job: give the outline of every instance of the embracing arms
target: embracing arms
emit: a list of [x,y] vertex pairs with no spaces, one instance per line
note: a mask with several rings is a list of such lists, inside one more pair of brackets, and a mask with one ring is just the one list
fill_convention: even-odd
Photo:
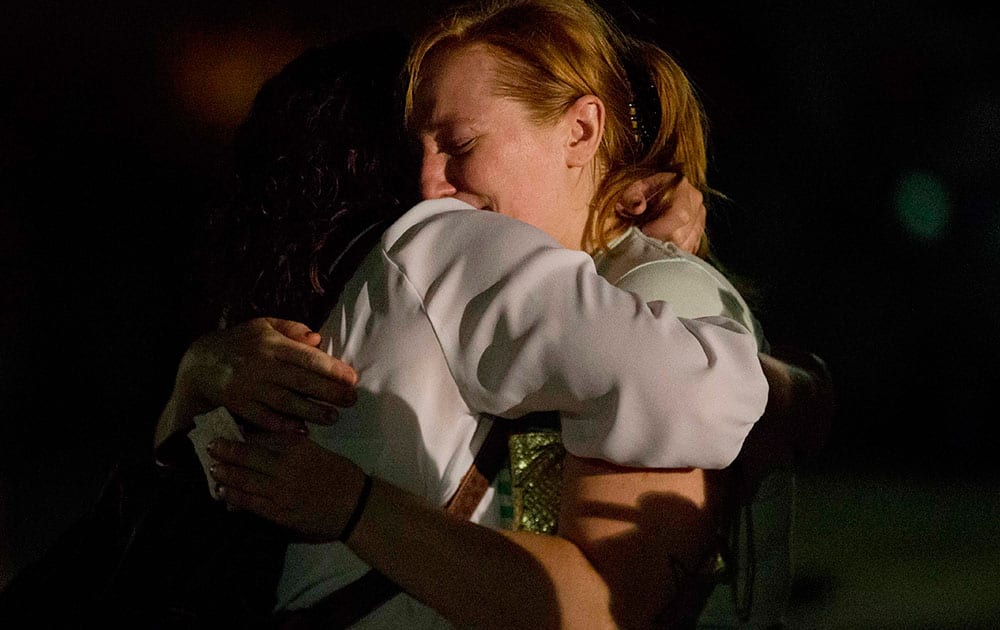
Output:
[[[348,544],[359,557],[397,582],[407,592],[461,626],[488,628],[581,628],[646,627],[669,606],[685,605],[678,597],[686,572],[698,570],[712,551],[712,537],[722,515],[719,507],[724,500],[724,471],[628,469],[599,461],[568,456],[562,494],[560,537],[520,532],[498,532],[450,517],[443,510],[378,479]],[[354,464],[297,435],[289,435],[282,440],[246,445],[224,441],[212,452],[222,463],[213,472],[231,506],[249,510],[287,526],[313,541],[337,539],[362,486],[362,473]],[[811,408],[800,400],[802,411]]]
[[[589,256],[562,248],[546,234],[526,224],[495,213],[478,211],[460,202],[443,200],[418,205],[387,231],[382,258],[388,286],[407,287],[410,301],[420,304],[464,400],[472,411],[513,418],[535,411],[558,410],[562,415],[563,442],[571,453],[625,464],[660,467],[693,466],[722,469],[734,459],[749,429],[763,412],[768,390],[757,357],[757,342],[745,327],[726,317],[678,318],[666,302],[647,302],[599,277]],[[463,246],[439,246],[450,238]]]
[[[706,488],[699,479],[700,471],[642,471],[615,469],[609,474],[607,465],[581,460],[571,466],[568,513],[561,524],[573,541],[518,532],[500,533],[449,518],[443,511],[378,480],[349,544],[362,559],[394,578],[409,592],[460,624],[482,627],[614,627],[656,609],[656,602],[638,605],[632,617],[620,618],[637,595],[627,582],[628,567],[661,566],[644,564],[644,558],[671,540],[671,515],[655,508],[662,503],[655,497],[675,497],[690,518],[695,535],[685,544],[696,551],[702,548],[698,538],[711,518]],[[362,479],[360,471],[351,463],[291,433],[288,445],[221,445],[216,477],[226,488],[227,502],[288,525],[313,540],[335,539],[354,504]],[[258,416],[265,424],[271,410],[284,414],[279,421],[299,416],[293,427],[303,420],[320,419],[322,408],[304,413],[298,400],[264,395],[258,387],[235,390],[267,408]],[[201,367],[226,374],[252,362],[213,360],[187,362],[182,368]],[[625,549],[633,550],[617,567],[611,562],[616,540],[634,540]],[[277,376],[266,370],[246,370],[241,378],[274,383]],[[201,394],[212,405],[226,403],[224,393]],[[307,342],[294,348],[307,355],[306,348],[329,359]],[[276,355],[262,353],[257,360],[283,363]],[[619,484],[614,481],[635,473],[633,482]],[[326,493],[315,487],[315,480],[326,480]],[[283,389],[294,390],[289,382],[276,381]],[[317,371],[322,379],[330,379],[330,372]],[[677,485],[660,484],[671,478]],[[313,389],[307,395],[321,399]],[[609,529],[607,520],[618,522]]]
[[[363,512],[347,543],[359,558],[389,577],[404,590],[460,627],[493,628],[614,628],[608,586],[579,549],[566,539],[523,532],[500,532],[448,515],[442,509],[379,479],[375,478]],[[236,508],[252,511],[298,532],[310,542],[336,541],[360,493],[364,475],[355,464],[296,434],[274,435],[245,444],[220,440],[211,451],[219,462],[212,471],[226,501]]]

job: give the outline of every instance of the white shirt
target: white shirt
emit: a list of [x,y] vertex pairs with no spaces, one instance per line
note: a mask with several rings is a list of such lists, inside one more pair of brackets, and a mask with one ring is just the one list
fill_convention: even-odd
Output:
[[[351,459],[368,472],[441,506],[447,501],[470,465],[488,427],[482,413],[514,418],[533,411],[561,410],[564,445],[570,453],[634,466],[724,468],[735,458],[748,431],[764,410],[768,389],[758,360],[756,338],[730,318],[681,319],[663,302],[648,303],[600,278],[589,255],[565,249],[540,230],[519,221],[448,199],[421,202],[390,227],[353,277],[322,330],[327,350],[353,366],[358,374],[359,402],[330,427],[312,427],[312,437],[320,444]],[[304,607],[362,575],[368,568],[342,544],[290,545],[278,591],[279,609]],[[407,601],[413,615],[421,605],[401,595],[365,620],[373,623]],[[471,518],[475,523],[496,524],[490,493]]]

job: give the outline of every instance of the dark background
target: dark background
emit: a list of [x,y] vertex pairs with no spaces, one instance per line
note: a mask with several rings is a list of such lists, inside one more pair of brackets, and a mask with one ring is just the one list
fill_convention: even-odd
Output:
[[[655,38],[685,66],[702,95],[712,124],[711,182],[734,202],[712,209],[711,226],[717,249],[733,268],[754,280],[765,300],[761,318],[773,339],[814,351],[828,362],[838,387],[838,414],[826,452],[803,465],[803,527],[799,596],[801,620],[834,619],[832,610],[850,600],[856,628],[878,607],[882,627],[974,627],[971,609],[1000,621],[1000,556],[995,540],[1000,507],[996,397],[1000,304],[998,167],[1000,163],[1000,21],[976,2],[851,1],[821,6],[802,2],[656,3],[607,4],[633,28]],[[409,31],[442,2],[170,2],[108,0],[74,5],[53,1],[7,2],[0,30],[0,330],[0,481],[3,485],[0,539],[7,547],[0,578],[29,560],[90,503],[118,453],[148,448],[153,423],[169,392],[178,359],[195,331],[192,255],[199,213],[216,185],[226,143],[261,82],[309,45],[374,26]],[[837,555],[900,541],[907,566],[852,563],[853,579]],[[893,587],[885,571],[922,578]],[[925,604],[888,603],[904,591]],[[859,592],[875,593],[871,606],[857,604]],[[973,589],[980,605],[954,596]],[[945,571],[930,559],[958,562]]]

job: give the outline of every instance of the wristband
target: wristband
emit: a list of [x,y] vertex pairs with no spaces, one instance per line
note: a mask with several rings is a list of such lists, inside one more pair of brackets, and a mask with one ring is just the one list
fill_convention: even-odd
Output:
[[358,523],[365,509],[372,488],[373,480],[370,475],[364,473],[364,479],[362,488],[353,511],[344,526],[338,538],[339,542],[346,543],[350,537]]

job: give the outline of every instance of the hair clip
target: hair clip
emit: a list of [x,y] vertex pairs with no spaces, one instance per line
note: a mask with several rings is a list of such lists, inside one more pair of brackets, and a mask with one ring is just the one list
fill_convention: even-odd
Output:
[[633,137],[639,148],[641,153],[645,153],[652,145],[659,131],[661,112],[658,91],[643,63],[635,61],[634,53],[627,56],[623,64],[632,97],[628,103],[630,124]]

